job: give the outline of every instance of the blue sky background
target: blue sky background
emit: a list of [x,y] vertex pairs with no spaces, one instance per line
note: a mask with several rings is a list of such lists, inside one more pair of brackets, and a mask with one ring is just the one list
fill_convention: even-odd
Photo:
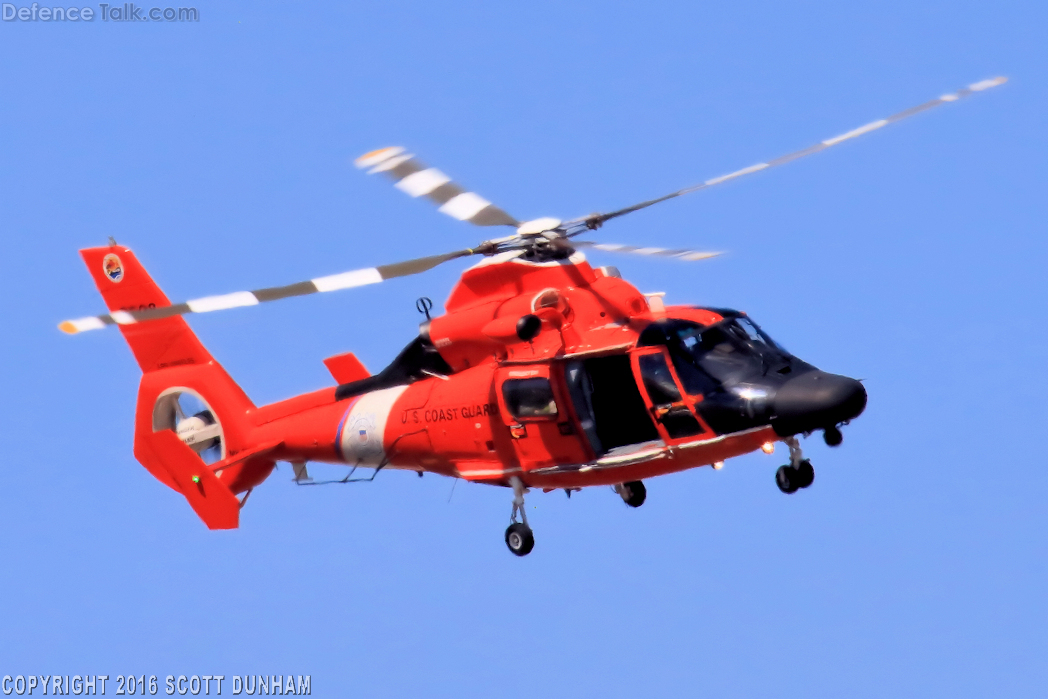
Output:
[[[1047,11],[1032,2],[412,3],[201,3],[199,24],[0,24],[0,228],[8,262],[0,279],[0,440],[0,674],[310,674],[315,696],[552,697],[701,696],[731,697],[1042,696],[1048,682],[1046,356]],[[484,236],[352,168],[354,156],[400,143],[519,217],[569,217],[628,204],[791,151],[984,78],[1004,74],[1011,83],[799,162],[627,217],[602,229],[600,240],[730,251],[700,265],[592,253],[595,263],[615,265],[643,291],[667,291],[668,301],[744,308],[791,351],[822,368],[866,379],[870,404],[837,451],[806,441],[818,474],[813,488],[786,498],[772,482],[785,450],[650,481],[646,506],[629,511],[609,489],[529,497],[537,549],[525,560],[511,556],[501,541],[511,505],[506,490],[459,483],[437,477],[384,472],[373,484],[297,489],[286,465],[254,493],[237,532],[209,533],[185,503],[136,464],[130,447],[138,370],[117,331],[64,337],[54,324],[104,309],[75,250],[115,239],[131,246],[169,295],[177,299],[278,284],[468,246]],[[376,371],[417,333],[416,296],[443,300],[463,266],[453,264],[418,278],[190,320],[200,337],[258,404],[330,384],[321,358],[351,349]]]

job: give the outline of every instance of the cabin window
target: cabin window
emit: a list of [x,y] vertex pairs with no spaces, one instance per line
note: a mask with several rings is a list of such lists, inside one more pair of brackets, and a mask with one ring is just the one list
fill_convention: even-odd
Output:
[[507,407],[511,415],[516,418],[552,417],[557,415],[557,408],[549,378],[536,377],[523,379],[510,379],[505,381],[503,385],[503,396]]

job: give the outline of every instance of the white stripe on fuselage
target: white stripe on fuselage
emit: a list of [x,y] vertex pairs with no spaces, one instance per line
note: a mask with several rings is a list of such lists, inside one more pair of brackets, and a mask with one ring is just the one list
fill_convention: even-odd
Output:
[[380,465],[386,457],[384,446],[386,424],[394,404],[407,387],[399,386],[365,394],[358,399],[349,410],[344,420],[341,434],[340,449],[346,463],[370,466]]

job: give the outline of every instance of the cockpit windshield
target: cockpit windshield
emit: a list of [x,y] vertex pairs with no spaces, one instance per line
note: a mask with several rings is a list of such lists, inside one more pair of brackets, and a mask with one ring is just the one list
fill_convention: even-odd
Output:
[[[687,392],[692,395],[707,394],[720,387],[728,389],[737,384],[767,375],[769,371],[778,371],[789,365],[791,356],[746,316],[731,316],[713,325],[703,326],[693,322],[680,320],[661,324],[661,344],[665,343]],[[649,342],[656,339],[649,334]]]

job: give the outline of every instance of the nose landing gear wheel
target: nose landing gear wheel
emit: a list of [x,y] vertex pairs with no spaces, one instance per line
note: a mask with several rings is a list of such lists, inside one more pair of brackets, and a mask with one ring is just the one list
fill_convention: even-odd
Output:
[[809,460],[805,459],[796,466],[788,465],[781,466],[776,472],[776,484],[782,493],[791,494],[800,489],[807,488],[813,483],[815,474],[812,466]]
[[810,461],[811,460],[804,459],[796,468],[799,480],[798,484],[800,488],[807,488],[814,482],[815,473]]
[[506,529],[505,539],[507,546],[512,553],[518,556],[524,556],[531,552],[534,546],[534,538],[532,530],[526,524],[514,522]]
[[776,484],[782,493],[791,494],[799,490],[798,475],[791,465],[780,466],[775,475]]
[[776,484],[782,493],[791,494],[800,489],[809,487],[814,482],[814,470],[809,460],[804,458],[802,450],[796,437],[791,436],[782,440],[788,446],[790,453],[790,464],[780,467],[776,472]]

